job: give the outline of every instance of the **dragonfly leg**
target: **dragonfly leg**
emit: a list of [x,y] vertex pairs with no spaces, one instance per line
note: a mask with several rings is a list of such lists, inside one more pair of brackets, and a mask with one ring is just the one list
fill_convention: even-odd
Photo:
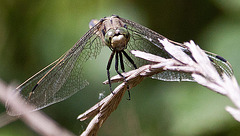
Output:
[[120,63],[122,71],[125,72],[125,69],[123,61],[122,52],[119,52]]
[[131,94],[130,96],[129,86],[127,86],[128,95],[128,99],[126,100],[131,100]]
[[137,68],[137,66],[136,65],[129,55],[123,50],[124,51],[122,51],[124,55],[128,60],[134,67],[136,70]]
[[118,70],[118,58],[119,52],[116,52],[115,61],[115,69],[118,74],[123,78],[124,78],[124,81],[127,82],[125,78]]
[[[124,65],[123,61],[122,52],[119,52],[120,62],[121,68],[124,73],[125,71]],[[130,100],[131,99],[130,95],[129,86],[127,85],[128,96],[129,96],[127,100]]]
[[115,51],[113,50],[110,56],[107,66],[107,75],[110,89],[111,93],[114,94],[112,90],[111,82],[110,79],[110,72],[109,72],[111,65],[113,57],[114,57]]

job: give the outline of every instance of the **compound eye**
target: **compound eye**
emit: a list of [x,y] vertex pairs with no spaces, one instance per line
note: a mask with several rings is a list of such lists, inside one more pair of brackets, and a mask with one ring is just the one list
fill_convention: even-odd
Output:
[[111,46],[111,41],[115,33],[115,30],[111,29],[105,34],[105,39],[104,40],[107,45],[107,46]]
[[122,36],[123,34],[125,38],[128,39],[130,38],[130,35],[126,28],[122,27],[121,27],[119,28],[118,29],[119,32]]

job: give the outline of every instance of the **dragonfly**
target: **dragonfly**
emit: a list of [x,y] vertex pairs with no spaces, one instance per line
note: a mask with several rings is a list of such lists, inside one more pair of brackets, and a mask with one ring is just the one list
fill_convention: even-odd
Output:
[[[116,73],[124,78],[122,72],[125,72],[125,66],[135,69],[150,62],[136,57],[130,53],[130,50],[138,50],[154,54],[166,58],[172,58],[164,49],[163,46],[159,41],[159,39],[163,40],[165,37],[152,30],[137,23],[120,17],[116,15],[113,15],[109,17],[105,17],[98,21],[97,20],[93,20],[89,23],[90,29],[76,42],[72,48],[65,53],[58,59],[31,77],[16,88],[16,90],[25,101],[28,104],[34,105],[34,110],[38,110],[66,99],[85,87],[88,83],[83,76],[83,67],[88,60],[95,58],[100,54],[102,47],[107,46],[112,53],[109,57],[109,61],[106,64],[107,75],[111,91],[110,72],[109,72],[114,56],[115,58],[115,69]],[[233,75],[233,71],[229,62],[219,55],[205,51],[214,66],[220,74],[224,73],[229,76]],[[190,74],[175,71],[165,71],[152,76],[153,79],[168,81],[194,81]],[[186,52],[188,51],[186,47],[183,44],[170,40],[169,41]],[[119,70],[119,64],[120,62],[121,72]]]

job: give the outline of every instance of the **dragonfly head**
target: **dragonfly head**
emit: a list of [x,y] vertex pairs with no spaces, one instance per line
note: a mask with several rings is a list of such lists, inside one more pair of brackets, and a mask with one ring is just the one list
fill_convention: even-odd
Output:
[[111,29],[105,34],[105,38],[104,38],[106,45],[110,47],[112,49],[117,50],[115,51],[120,51],[126,48],[127,46],[127,44],[130,38],[130,35],[126,28],[122,27],[120,27],[116,29]]

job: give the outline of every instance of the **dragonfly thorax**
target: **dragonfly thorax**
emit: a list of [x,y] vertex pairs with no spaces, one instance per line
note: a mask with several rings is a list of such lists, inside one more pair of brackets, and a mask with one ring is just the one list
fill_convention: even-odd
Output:
[[130,35],[126,29],[122,27],[115,29],[111,29],[105,34],[105,38],[104,40],[107,46],[114,50],[119,51],[124,50],[127,46],[128,40],[129,42]]

